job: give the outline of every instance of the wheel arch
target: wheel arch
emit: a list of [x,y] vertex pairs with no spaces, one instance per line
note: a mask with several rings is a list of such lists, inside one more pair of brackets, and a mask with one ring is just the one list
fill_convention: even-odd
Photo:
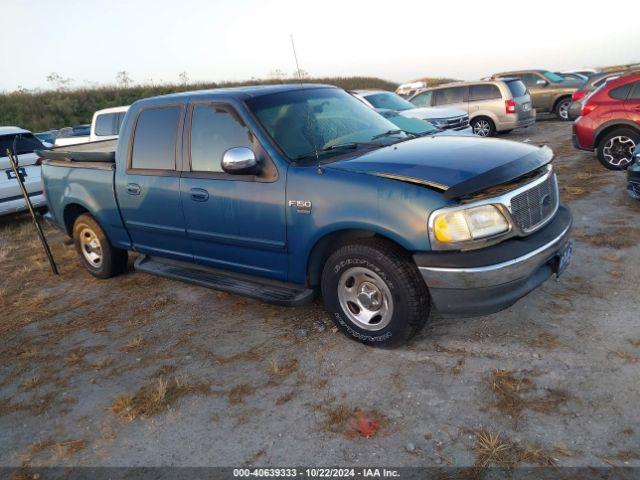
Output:
[[622,128],[629,128],[635,131],[640,135],[640,126],[632,121],[626,120],[614,120],[605,123],[596,129],[594,137],[594,147],[598,148],[601,140],[609,133],[617,129]]
[[79,216],[83,214],[88,213],[94,218],[89,209],[84,205],[80,203],[76,202],[71,202],[64,207],[63,214],[63,218],[65,229],[68,235],[72,235],[73,230],[73,226],[76,220]]
[[555,100],[551,111],[555,113],[558,106],[561,101],[567,99],[571,101],[573,95],[569,94],[560,94]]
[[396,241],[388,234],[377,232],[372,229],[360,228],[352,228],[336,230],[326,233],[317,240],[311,249],[307,258],[307,283],[311,286],[319,286],[323,268],[330,254],[341,246],[362,238],[371,238],[375,237],[384,239],[395,245],[405,251],[409,251],[407,248]]

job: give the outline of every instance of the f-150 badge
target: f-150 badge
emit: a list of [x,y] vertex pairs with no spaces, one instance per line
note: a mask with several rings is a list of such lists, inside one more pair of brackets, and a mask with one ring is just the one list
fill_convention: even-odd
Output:
[[295,207],[298,213],[306,214],[310,214],[312,209],[312,202],[307,200],[289,200],[288,204],[290,208],[291,207]]

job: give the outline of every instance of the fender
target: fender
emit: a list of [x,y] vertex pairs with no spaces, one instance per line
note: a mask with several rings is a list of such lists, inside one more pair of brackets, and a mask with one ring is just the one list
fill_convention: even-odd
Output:
[[640,125],[630,120],[624,119],[614,119],[606,122],[602,124],[595,130],[594,137],[594,146],[598,146],[597,145],[603,132],[611,127],[629,127],[636,131],[640,134]]

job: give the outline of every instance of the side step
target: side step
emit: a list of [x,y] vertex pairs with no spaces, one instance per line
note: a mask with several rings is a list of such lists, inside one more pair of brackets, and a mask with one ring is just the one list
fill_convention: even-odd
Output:
[[200,265],[146,255],[140,255],[134,265],[135,269],[147,273],[175,279],[213,289],[241,295],[263,301],[272,304],[286,306],[300,306],[310,303],[315,298],[316,290],[308,289],[298,285],[231,272]]

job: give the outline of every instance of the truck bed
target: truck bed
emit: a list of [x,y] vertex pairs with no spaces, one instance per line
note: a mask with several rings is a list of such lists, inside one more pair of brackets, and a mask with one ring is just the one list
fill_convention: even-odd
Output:
[[58,147],[48,150],[38,150],[36,153],[48,163],[57,162],[65,162],[65,166],[71,167],[96,168],[105,168],[110,170],[115,168],[115,153],[117,145],[117,139]]

